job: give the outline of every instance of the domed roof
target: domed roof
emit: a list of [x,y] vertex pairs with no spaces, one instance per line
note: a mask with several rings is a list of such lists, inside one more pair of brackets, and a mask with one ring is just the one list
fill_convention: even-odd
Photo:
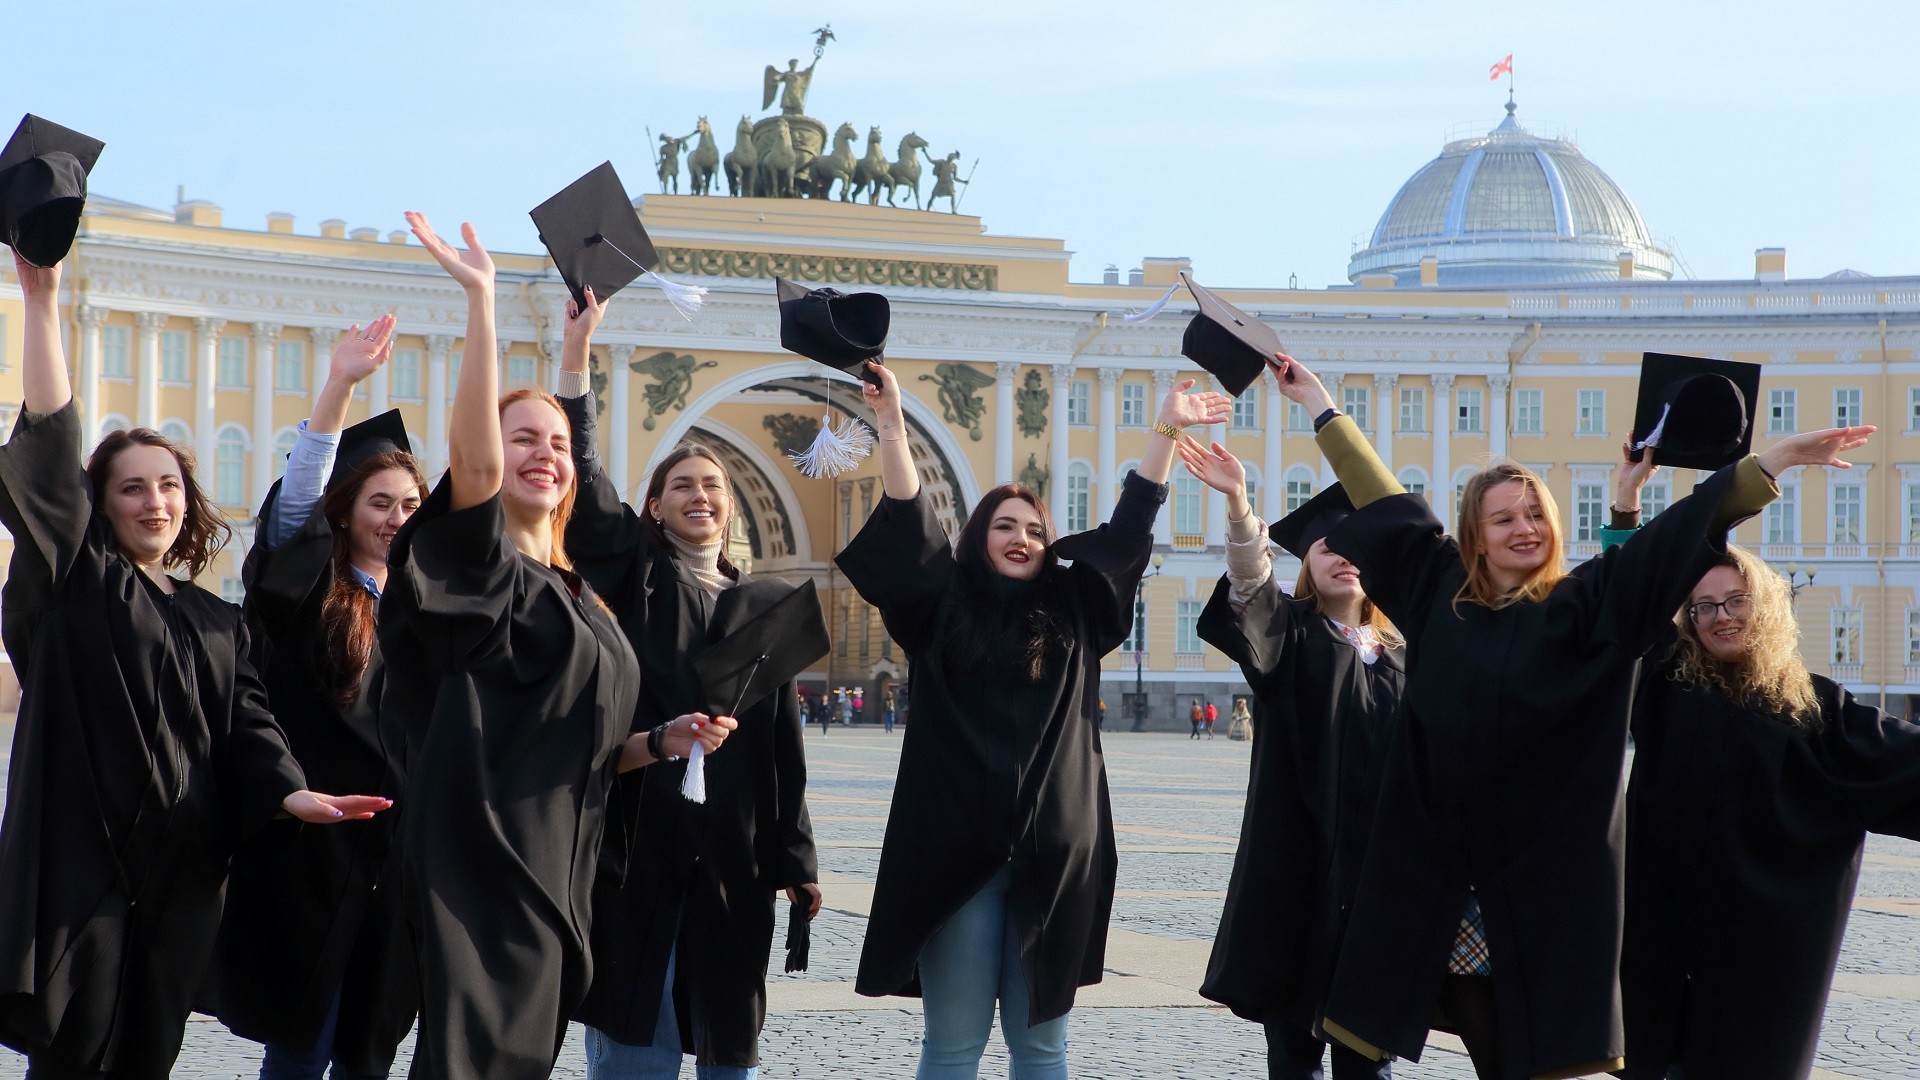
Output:
[[1620,254],[1632,253],[1635,279],[1670,280],[1673,270],[1670,253],[1654,245],[1642,219],[1624,192],[1569,140],[1535,136],[1517,123],[1514,102],[1508,101],[1506,118],[1486,136],[1452,142],[1402,186],[1375,227],[1368,247],[1352,256],[1348,276],[1356,283],[1363,274],[1392,272],[1400,285],[1418,285],[1421,257],[1436,256],[1442,286],[1618,280]]

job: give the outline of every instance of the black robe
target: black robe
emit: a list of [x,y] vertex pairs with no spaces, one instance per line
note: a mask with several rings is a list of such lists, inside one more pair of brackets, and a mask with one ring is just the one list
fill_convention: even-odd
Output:
[[1867,707],[1825,676],[1812,676],[1823,723],[1812,731],[1739,707],[1719,692],[1672,680],[1670,664],[1649,664],[1634,711],[1635,755],[1628,795],[1627,900],[1622,982],[1626,1013],[1627,1077],[1656,1080],[1681,1065],[1689,1077],[1782,1080],[1807,1077],[1813,1067],[1824,1006],[1839,955],[1867,830],[1920,839],[1920,728]]
[[569,1019],[590,983],[590,893],[608,800],[637,692],[637,664],[611,615],[581,579],[523,556],[506,537],[501,497],[451,512],[451,482],[444,479],[392,542],[387,592],[379,608],[380,642],[388,667],[381,722],[404,721],[407,777],[399,829],[402,887],[421,986],[421,1011],[411,1076],[544,1079],[554,1066]]
[[1254,694],[1252,764],[1243,822],[1220,926],[1200,993],[1247,1019],[1309,1030],[1324,998],[1342,928],[1358,882],[1389,742],[1398,719],[1406,677],[1403,649],[1383,650],[1374,664],[1367,665],[1339,628],[1311,601],[1289,598],[1272,579],[1255,593],[1241,612],[1232,610],[1230,581],[1223,576],[1198,621],[1198,635],[1237,663]]
[[1151,527],[1167,489],[1129,473],[1109,525],[1057,540],[1053,551],[1070,565],[1055,566],[1035,587],[1051,590],[1074,646],[1050,661],[1037,685],[1010,671],[983,678],[981,670],[951,665],[945,640],[959,605],[972,602],[928,499],[883,500],[836,561],[861,596],[875,607],[912,664],[907,725],[855,989],[860,995],[918,995],[918,959],[929,938],[1005,864],[1013,863],[1009,911],[1019,921],[1032,1024],[1068,1013],[1078,987],[1100,982],[1117,865],[1110,802],[1095,714],[1101,657],[1124,641],[1131,628],[1136,587],[1151,550]]
[[1368,593],[1409,641],[1404,720],[1389,749],[1374,831],[1323,1015],[1330,1034],[1352,1036],[1396,1056],[1419,1060],[1470,889],[1478,895],[1490,948],[1504,1076],[1516,1079],[1567,1070],[1608,1067],[1624,1053],[1618,976],[1624,883],[1624,755],[1638,660],[1659,641],[1678,606],[1725,547],[1726,524],[1715,524],[1735,466],[1712,475],[1623,545],[1574,568],[1545,599],[1496,610],[1454,599],[1466,577],[1457,547],[1417,494],[1386,496],[1358,510],[1329,535],[1327,545],[1359,567]]
[[237,844],[279,814],[283,798],[307,785],[271,715],[248,655],[248,635],[238,608],[185,581],[170,598],[120,553],[107,519],[94,513],[87,478],[77,465],[80,431],[75,405],[46,416],[21,414],[11,439],[0,450],[0,520],[15,538],[0,630],[22,684],[0,840],[0,1041],[53,1068],[165,1077],[179,1051],[186,1021],[214,948],[229,857]]
[[[314,828],[289,819],[272,823],[259,840],[241,846],[232,863],[207,1009],[243,1038],[301,1051],[316,1044],[334,994],[344,986],[333,1042],[333,1058],[358,1074],[385,1074],[416,1013],[418,993],[391,861],[398,805],[368,820]],[[297,533],[277,548],[256,542],[242,569],[255,664],[266,687],[270,706],[306,776],[319,791],[401,796],[400,739],[390,745],[375,716],[385,671],[376,645],[354,704],[343,709],[333,696],[320,611],[334,581],[332,531],[318,505]],[[281,487],[277,482],[261,509],[259,521],[268,521]]]
[[[766,976],[779,890],[817,881],[815,850],[805,796],[804,728],[792,682],[744,709],[721,751],[704,759],[708,801],[696,805],[680,793],[686,762],[660,763],[620,778],[594,893],[594,984],[575,1018],[628,1045],[651,1045],[662,1000],[668,957],[678,943],[675,997],[682,1044],[703,1064],[750,1067],[758,1064],[758,1040],[766,1012]],[[670,550],[657,547],[602,468],[595,451],[591,395],[561,400],[571,422],[579,492],[565,542],[579,571],[610,604],[641,662],[642,688],[630,729],[638,733],[704,706],[691,660],[791,590],[784,581],[744,578],[714,599]]]

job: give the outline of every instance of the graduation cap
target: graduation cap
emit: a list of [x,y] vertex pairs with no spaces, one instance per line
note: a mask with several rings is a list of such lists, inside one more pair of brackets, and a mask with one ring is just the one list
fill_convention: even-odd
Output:
[[1258,379],[1276,353],[1283,351],[1278,333],[1269,325],[1216,296],[1193,280],[1186,271],[1179,275],[1197,301],[1199,310],[1187,326],[1182,343],[1182,353],[1219,379],[1228,393],[1236,397]]
[[785,943],[786,952],[784,968],[785,972],[806,971],[809,962],[811,898],[802,892],[799,899],[792,902],[789,912],[789,925]]
[[1313,544],[1322,539],[1354,512],[1354,507],[1341,484],[1335,482],[1269,528],[1269,536],[1278,545],[1297,558],[1304,560]]
[[644,274],[682,315],[690,319],[704,301],[706,289],[670,281],[653,272],[660,258],[640,221],[631,199],[610,162],[603,162],[532,210],[529,215],[577,305],[585,309],[585,290],[589,285],[601,303]]
[[[832,288],[811,289],[783,278],[775,278],[782,348],[858,377],[877,387],[881,385],[879,376],[866,369],[867,360],[881,361],[890,324],[890,305],[884,295],[872,292],[847,294]],[[830,408],[813,443],[805,450],[787,455],[809,479],[836,476],[854,468],[872,449],[873,433],[851,416],[836,425]]]
[[331,489],[367,460],[385,454],[396,452],[412,453],[411,443],[399,409],[393,409],[346,428],[341,432],[332,469],[326,486]]
[[76,234],[87,195],[87,179],[105,143],[28,113],[0,154],[0,237],[22,260],[36,267],[52,267],[67,255]]
[[1653,451],[1655,464],[1715,471],[1744,457],[1750,449],[1761,374],[1760,364],[1657,353],[1644,353],[1630,445],[1630,457],[1637,462],[1648,448]]

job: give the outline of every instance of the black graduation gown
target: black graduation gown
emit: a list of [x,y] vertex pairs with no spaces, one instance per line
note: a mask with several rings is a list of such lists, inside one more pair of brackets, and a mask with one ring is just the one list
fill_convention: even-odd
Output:
[[422,999],[412,1076],[544,1079],[553,1068],[569,1019],[590,983],[590,892],[609,796],[637,691],[637,664],[610,613],[579,579],[521,555],[506,537],[501,497],[451,512],[451,482],[443,480],[396,537],[390,551],[388,588],[380,606],[380,642],[388,666],[382,719],[405,718],[407,780],[399,829],[403,899],[415,947]]
[[[226,904],[212,975],[211,1009],[237,1036],[303,1051],[318,1040],[332,996],[344,985],[333,1043],[333,1059],[359,1074],[385,1074],[416,1013],[418,992],[390,857],[399,805],[368,820],[314,828],[289,819],[272,823],[259,840],[240,847],[230,868]],[[255,664],[266,687],[270,706],[309,782],[321,791],[400,796],[400,739],[389,742],[376,723],[384,668],[376,645],[355,704],[342,710],[330,688],[320,610],[334,582],[332,530],[318,506],[299,532],[276,548],[257,542],[242,569]],[[281,490],[276,482],[259,514],[266,522]]]
[[[805,796],[804,727],[793,682],[744,709],[721,751],[704,759],[708,801],[696,805],[679,793],[687,763],[658,763],[620,778],[594,893],[594,983],[576,1018],[631,1046],[652,1044],[670,953],[678,942],[675,995],[683,1042],[701,1064],[755,1067],[766,1008],[766,976],[779,890],[817,881],[815,850]],[[670,551],[657,548],[605,473],[595,452],[591,395],[561,400],[572,424],[579,493],[567,536],[568,550],[582,576],[608,601],[640,660],[643,678],[630,730],[643,731],[702,707],[703,696],[690,664],[697,655],[789,592],[790,584],[744,577],[715,600]]]
[[72,404],[46,416],[21,414],[10,441],[0,448],[0,520],[15,537],[0,629],[22,684],[0,840],[0,1041],[56,1068],[164,1077],[179,1052],[185,1023],[214,949],[228,860],[236,843],[273,819],[286,796],[307,786],[274,721],[248,655],[248,635],[238,608],[185,581],[170,598],[120,553],[106,518],[94,515],[88,481],[76,462],[80,431]]
[[1390,746],[1373,835],[1323,1015],[1331,1035],[1343,1031],[1397,1056],[1419,1060],[1470,888],[1477,892],[1489,942],[1504,1076],[1517,1079],[1607,1065],[1624,1054],[1618,971],[1623,910],[1624,756],[1637,662],[1660,638],[1689,591],[1725,548],[1725,529],[1713,526],[1736,467],[1712,475],[1621,546],[1574,568],[1545,599],[1494,610],[1454,599],[1466,576],[1458,550],[1419,495],[1393,495],[1367,504],[1331,532],[1328,545],[1359,567],[1369,596],[1407,637],[1409,671],[1402,724]]
[[1200,993],[1247,1019],[1309,1030],[1323,1001],[1341,931],[1358,882],[1389,742],[1398,718],[1406,678],[1403,649],[1384,650],[1373,664],[1367,665],[1340,630],[1314,603],[1289,597],[1271,580],[1237,613],[1230,602],[1231,583],[1223,576],[1198,621],[1198,635],[1237,663],[1254,694],[1254,741],[1246,808],[1221,922]]
[[1679,1064],[1689,1077],[1782,1080],[1808,1077],[1813,1066],[1826,997],[1839,956],[1867,830],[1920,839],[1920,728],[1867,707],[1825,676],[1813,675],[1822,726],[1812,731],[1739,707],[1718,692],[1671,679],[1671,666],[1649,664],[1634,711],[1635,757],[1628,794],[1627,917],[1621,978],[1626,1012],[1627,1077],[1657,1079]]
[[1013,863],[1009,908],[1021,925],[1023,966],[1030,991],[1030,1024],[1067,1014],[1078,987],[1100,982],[1118,860],[1096,714],[1100,658],[1124,641],[1131,627],[1135,589],[1151,550],[1151,527],[1167,489],[1129,473],[1109,524],[1056,541],[1058,581],[1046,583],[1069,609],[1053,612],[1070,629],[1075,647],[1049,663],[1038,685],[947,669],[939,632],[954,606],[968,601],[948,541],[924,495],[908,502],[885,497],[836,561],[863,599],[874,605],[912,663],[907,726],[855,988],[862,996],[918,995],[917,959],[929,938],[1005,864]]

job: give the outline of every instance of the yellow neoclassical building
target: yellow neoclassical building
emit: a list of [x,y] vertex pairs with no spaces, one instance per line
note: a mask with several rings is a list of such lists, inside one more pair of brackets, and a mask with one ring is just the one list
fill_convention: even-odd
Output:
[[[1802,585],[1796,600],[1808,665],[1897,710],[1920,688],[1920,276],[1793,278],[1784,250],[1760,248],[1751,279],[1680,281],[1625,194],[1568,141],[1533,136],[1511,116],[1494,131],[1450,143],[1399,190],[1350,266],[1352,285],[1327,289],[1227,288],[1190,269],[1230,299],[1275,324],[1290,350],[1316,367],[1406,485],[1433,498],[1448,521],[1463,476],[1497,456],[1526,462],[1547,478],[1562,508],[1572,560],[1594,555],[1610,492],[1607,478],[1630,424],[1640,353],[1651,350],[1721,356],[1765,365],[1757,443],[1797,429],[1866,421],[1883,432],[1849,470],[1800,470],[1783,478],[1783,498],[1737,536]],[[742,497],[734,548],[758,572],[817,580],[836,640],[810,684],[868,688],[909,677],[904,659],[830,562],[879,497],[877,467],[826,482],[800,477],[783,452],[810,441],[824,411],[862,413],[854,383],[779,349],[773,275],[886,292],[895,312],[887,354],[906,386],[913,452],[944,519],[955,527],[982,491],[1013,477],[1041,487],[1063,529],[1102,521],[1168,387],[1196,370],[1178,352],[1191,304],[1179,297],[1154,319],[1126,325],[1119,316],[1159,299],[1188,260],[1150,257],[1097,283],[1070,282],[1064,241],[989,234],[975,217],[820,200],[647,196],[640,211],[672,275],[710,288],[706,309],[688,322],[645,286],[618,295],[595,343],[606,458],[618,483],[637,497],[651,464],[683,438],[718,447]],[[236,601],[250,513],[275,477],[344,328],[396,311],[400,343],[353,413],[401,408],[431,471],[444,466],[446,407],[459,364],[464,297],[408,235],[328,221],[303,231],[290,214],[234,223],[206,201],[159,211],[95,196],[65,273],[64,330],[88,431],[146,424],[196,448],[204,481],[240,531],[207,583]],[[1144,586],[1135,640],[1106,660],[1109,724],[1134,715],[1136,685],[1153,727],[1182,723],[1190,699],[1245,693],[1235,669],[1196,638],[1193,624],[1222,568],[1225,501],[1182,474],[1158,527],[1156,568]],[[1272,521],[1331,481],[1304,416],[1264,383],[1239,398],[1230,424],[1210,433],[1249,463],[1257,509]],[[498,255],[500,365],[505,386],[553,385],[565,291],[544,255]],[[0,418],[10,423],[20,401],[21,296],[10,274],[0,273]],[[1655,482],[1650,510],[1686,492],[1698,478],[1685,472]]]

